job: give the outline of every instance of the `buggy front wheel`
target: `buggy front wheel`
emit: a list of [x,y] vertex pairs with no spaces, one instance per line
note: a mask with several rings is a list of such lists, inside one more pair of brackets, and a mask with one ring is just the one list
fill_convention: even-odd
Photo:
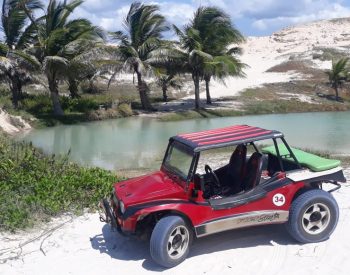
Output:
[[156,225],[152,233],[150,241],[150,252],[152,257],[154,261],[163,266],[168,268],[173,267],[185,260],[189,252],[189,248],[193,237],[193,233],[190,227],[186,223],[182,217],[178,216],[166,216],[159,221]]

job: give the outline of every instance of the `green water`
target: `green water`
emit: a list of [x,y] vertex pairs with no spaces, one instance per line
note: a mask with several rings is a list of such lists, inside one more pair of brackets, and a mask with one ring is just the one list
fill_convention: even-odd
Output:
[[300,147],[332,152],[338,154],[350,155],[350,112],[334,112],[332,113],[316,113],[284,114],[218,118],[190,120],[175,122],[161,122],[153,118],[136,117],[66,126],[60,126],[31,131],[21,138],[27,141],[31,141],[34,145],[41,148],[48,153],[63,154],[71,150],[70,158],[74,161],[89,166],[97,166],[112,170],[144,168],[157,168],[161,162],[169,137],[179,133],[189,132],[227,126],[235,124],[245,124],[283,131],[290,145]]

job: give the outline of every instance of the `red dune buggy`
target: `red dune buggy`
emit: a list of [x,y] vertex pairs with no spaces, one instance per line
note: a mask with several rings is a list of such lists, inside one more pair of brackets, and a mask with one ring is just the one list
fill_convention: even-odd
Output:
[[[148,236],[150,240],[150,253],[155,262],[165,267],[173,267],[182,262],[188,254],[193,239],[228,230],[258,225],[285,223],[287,230],[293,238],[302,243],[319,242],[328,239],[337,225],[339,213],[338,205],[330,193],[340,187],[340,183],[346,182],[339,160],[327,159],[290,147],[281,132],[244,125],[237,125],[229,127],[179,135],[171,137],[160,170],[151,174],[131,179],[115,184],[110,199],[104,199],[101,204],[103,210],[100,219],[109,223],[122,234],[130,234],[142,237]],[[212,158],[210,152],[227,157],[222,161]],[[326,183],[329,188],[323,189]]]

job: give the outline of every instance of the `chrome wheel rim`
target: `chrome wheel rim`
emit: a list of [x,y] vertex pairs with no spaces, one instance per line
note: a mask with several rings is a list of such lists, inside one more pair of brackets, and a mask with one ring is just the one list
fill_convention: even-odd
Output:
[[180,225],[182,226],[177,226],[171,233],[168,239],[167,246],[167,250],[169,257],[173,259],[177,259],[183,256],[187,249],[189,244],[189,234],[188,229],[184,226]]
[[322,233],[328,226],[330,221],[330,212],[329,207],[322,203],[315,203],[308,207],[304,213],[302,219],[302,224],[303,228],[308,234],[315,235]]

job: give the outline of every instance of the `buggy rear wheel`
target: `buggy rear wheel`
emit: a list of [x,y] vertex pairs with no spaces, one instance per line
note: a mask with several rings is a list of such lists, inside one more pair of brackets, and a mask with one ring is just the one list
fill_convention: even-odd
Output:
[[302,243],[321,242],[329,238],[335,229],[338,222],[339,214],[339,208],[336,201],[331,194],[325,191],[317,189],[305,192],[295,199],[291,205],[288,222],[286,224],[287,230],[293,238]]

